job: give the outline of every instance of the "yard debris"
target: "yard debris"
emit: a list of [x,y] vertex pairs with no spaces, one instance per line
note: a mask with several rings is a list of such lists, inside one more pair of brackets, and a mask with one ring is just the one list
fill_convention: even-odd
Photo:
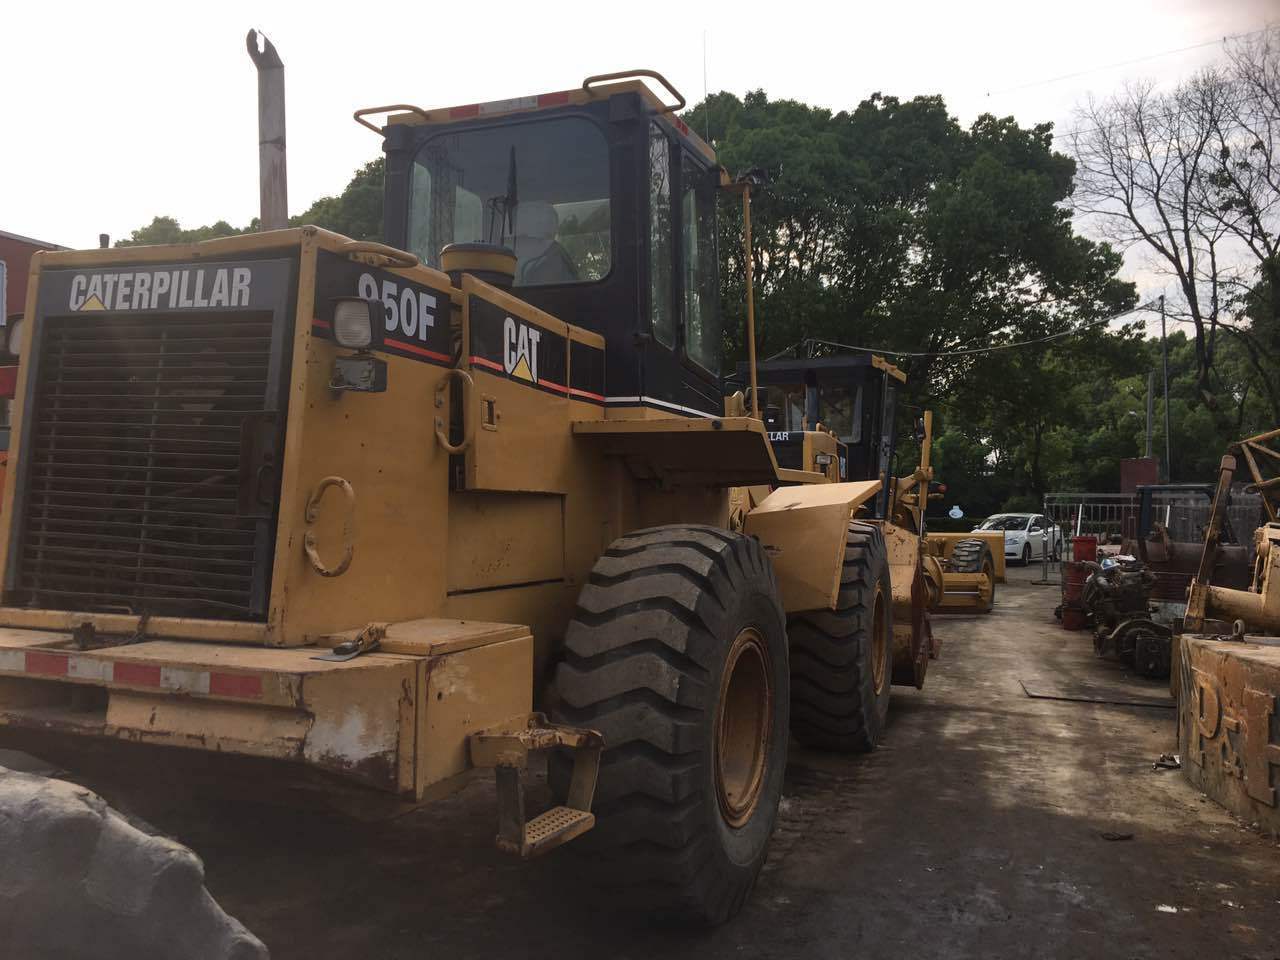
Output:
[[1121,706],[1146,707],[1165,709],[1175,709],[1177,704],[1170,698],[1154,698],[1082,694],[1069,691],[1060,691],[1054,688],[1042,690],[1032,690],[1020,678],[1019,683],[1027,698],[1036,699]]
[[1131,832],[1102,831],[1098,835],[1103,839],[1109,841],[1125,841],[1132,840],[1135,835]]
[[1163,753],[1152,764],[1153,771],[1158,771],[1163,769],[1176,770],[1181,768],[1180,755],[1168,753]]

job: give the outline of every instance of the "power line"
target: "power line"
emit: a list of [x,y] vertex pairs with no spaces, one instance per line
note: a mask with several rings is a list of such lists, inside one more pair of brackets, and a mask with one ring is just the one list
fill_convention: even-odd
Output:
[[1265,32],[1269,27],[1227,35],[1179,48],[1162,51],[1123,61],[1093,67],[1083,70],[987,92],[986,97],[1024,90],[1076,78],[1098,72],[1119,68],[1201,48],[1251,36]]
[[772,360],[804,344],[818,344],[855,352],[901,357],[924,358],[953,357],[975,355],[1045,343],[1080,333],[1085,330],[1108,323],[1134,313],[1151,310],[1158,304],[1158,300],[1152,300],[1124,311],[1086,323],[1072,329],[1038,338],[983,347],[963,348],[958,350],[931,352],[915,352],[850,345],[817,338],[806,338],[767,359]]

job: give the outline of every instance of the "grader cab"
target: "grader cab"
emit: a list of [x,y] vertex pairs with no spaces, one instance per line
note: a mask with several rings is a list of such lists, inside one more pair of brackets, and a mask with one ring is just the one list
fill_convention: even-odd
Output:
[[[357,113],[384,141],[386,244],[357,242],[310,226],[185,245],[39,254],[33,272],[9,471],[0,518],[0,739],[61,756],[152,750],[159,765],[182,755],[214,766],[249,757],[257,786],[275,777],[419,804],[462,786],[477,769],[496,771],[500,847],[529,856],[581,835],[627,879],[646,879],[657,904],[715,923],[738,911],[755,881],[776,819],[790,734],[816,746],[869,751],[883,733],[892,682],[921,685],[932,648],[926,610],[933,575],[901,481],[889,508],[884,475],[841,482],[829,459],[838,442],[823,432],[801,464],[776,453],[765,424],[722,382],[715,217],[718,190],[750,191],[719,168],[710,149],[639,78],[613,75],[544,96],[436,110],[404,106]],[[521,773],[534,753],[549,752],[555,806],[527,811]]]

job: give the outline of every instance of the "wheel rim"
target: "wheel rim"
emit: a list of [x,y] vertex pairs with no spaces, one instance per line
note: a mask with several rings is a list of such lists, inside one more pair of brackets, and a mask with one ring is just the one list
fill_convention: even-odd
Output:
[[716,790],[722,815],[730,826],[739,827],[748,821],[758,804],[764,779],[772,725],[773,699],[767,647],[761,634],[754,627],[746,627],[739,633],[729,652],[721,683],[716,738]]
[[887,645],[883,640],[884,627],[883,593],[877,588],[874,602],[872,626],[872,675],[875,695],[882,694],[886,684],[888,656]]

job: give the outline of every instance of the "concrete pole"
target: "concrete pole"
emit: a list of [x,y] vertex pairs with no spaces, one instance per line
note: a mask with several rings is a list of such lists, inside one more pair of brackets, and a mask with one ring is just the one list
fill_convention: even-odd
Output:
[[758,389],[756,359],[756,337],[753,288],[753,266],[750,197],[751,184],[747,182],[743,188],[744,243],[747,320],[748,360],[750,372],[751,404],[751,413],[753,418],[762,420],[758,400]]
[[1156,370],[1147,370],[1147,460],[1151,460],[1152,454],[1152,432],[1155,428],[1156,416]]
[[1163,377],[1164,412],[1165,460],[1164,474],[1166,482],[1171,482],[1172,478],[1171,467],[1171,444],[1168,375],[1168,355],[1166,327],[1165,298],[1162,294],[1159,301],[1160,307]]
[[260,181],[260,230],[264,231],[287,228],[288,224],[287,202],[286,129],[284,70],[282,62],[273,44],[260,31],[250,30],[246,38],[248,52],[258,71],[258,102]]

